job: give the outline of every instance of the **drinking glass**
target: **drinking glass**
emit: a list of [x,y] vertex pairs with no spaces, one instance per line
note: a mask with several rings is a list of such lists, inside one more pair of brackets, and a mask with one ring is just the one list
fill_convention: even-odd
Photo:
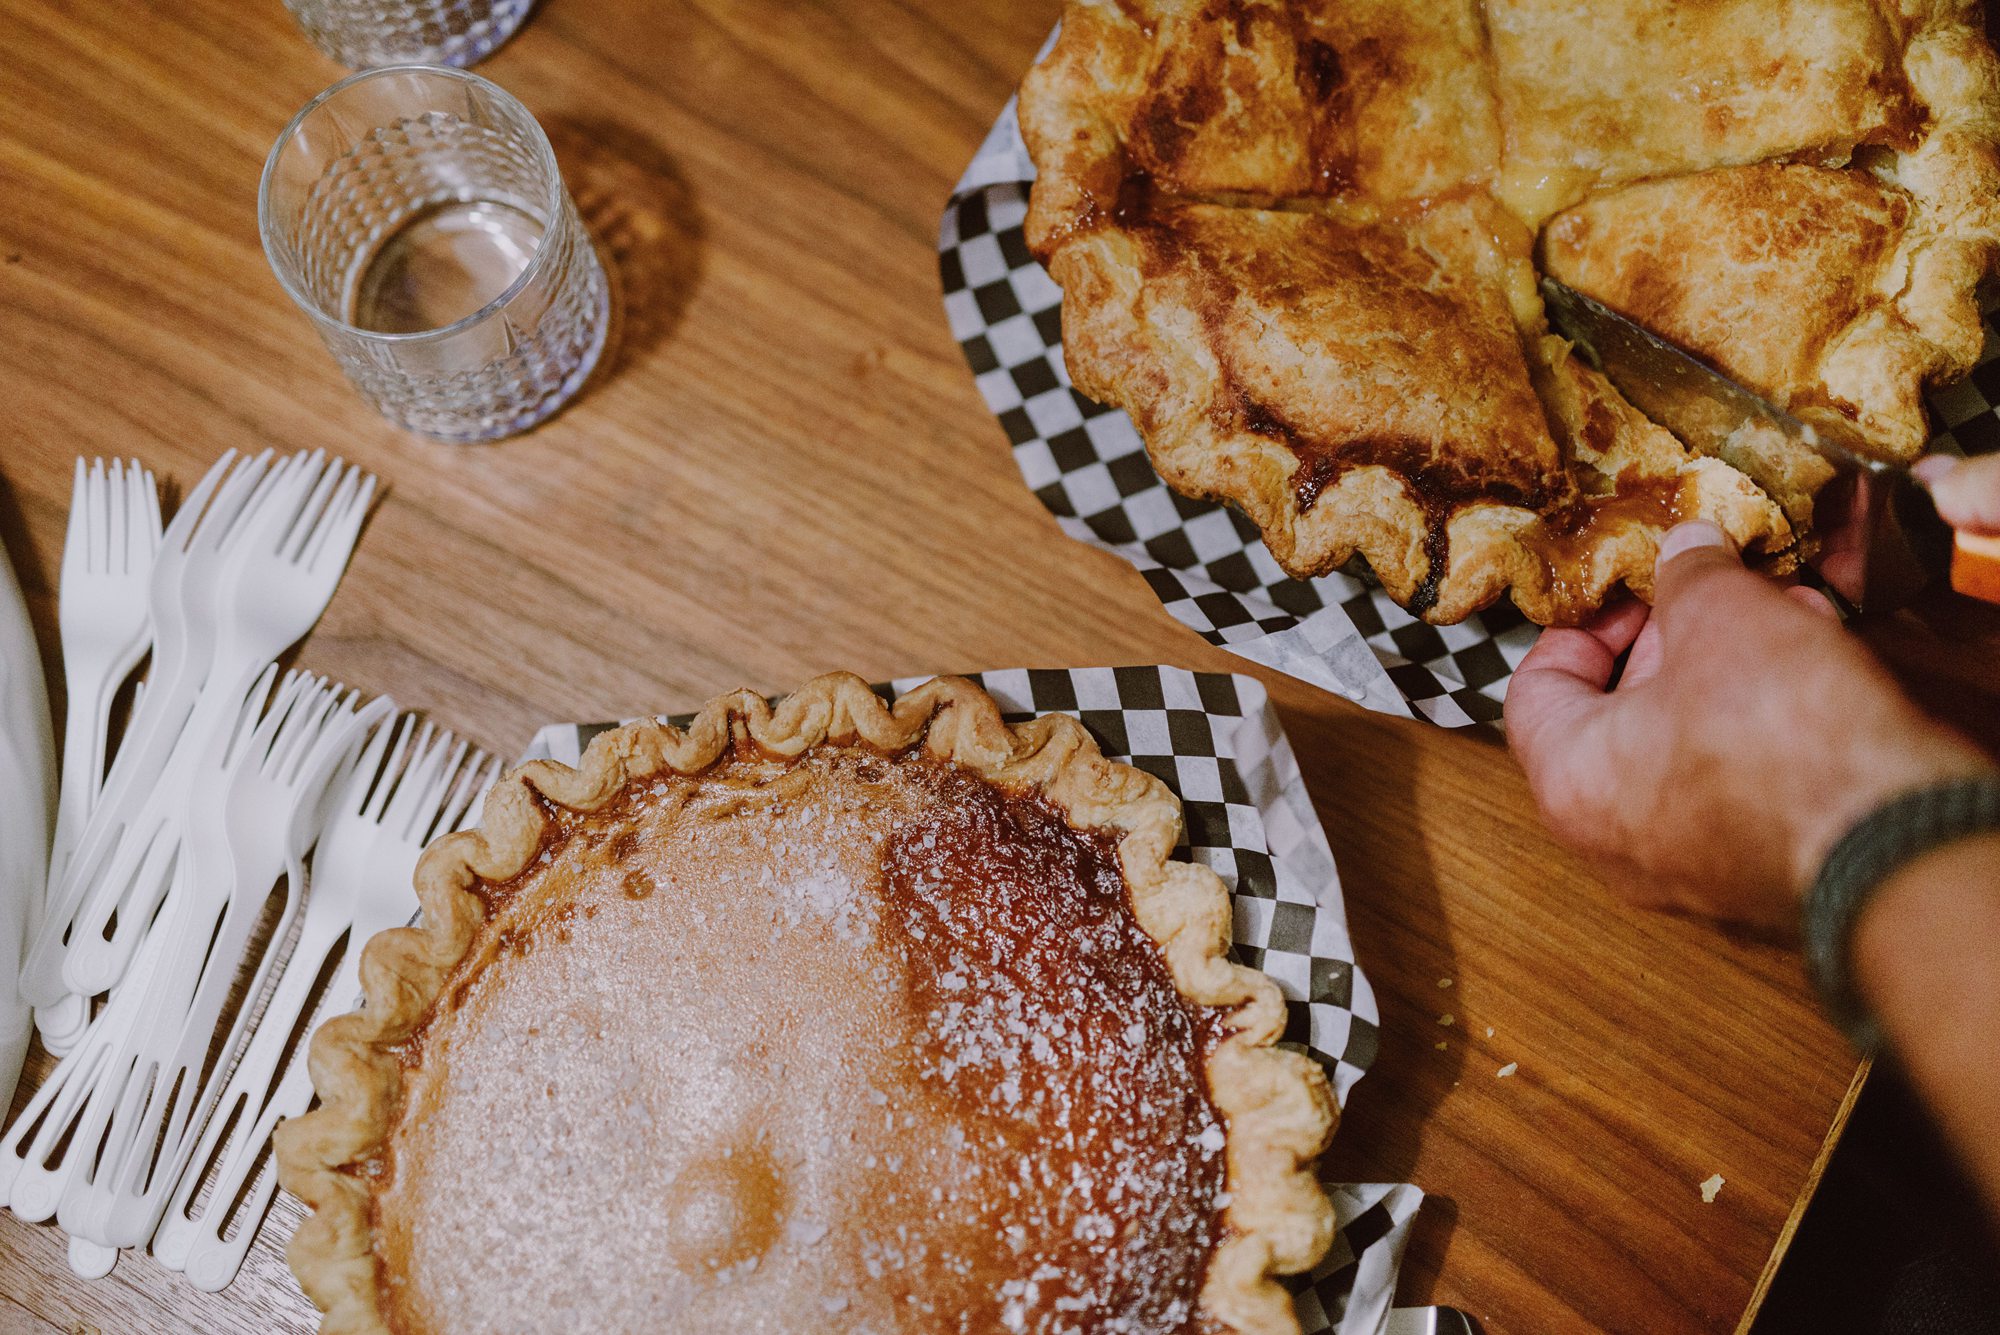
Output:
[[408,429],[449,441],[486,441],[528,429],[557,410],[582,385],[601,353],[610,314],[607,278],[562,181],[546,135],[516,98],[476,75],[436,66],[390,66],[353,75],[320,94],[299,112],[272,148],[259,189],[259,224],[266,253],[285,290],[313,320],[323,341],[358,389],[389,419]]
[[314,45],[331,58],[354,69],[401,63],[416,63],[467,66],[478,62],[507,40],[526,17],[533,0],[283,0]]

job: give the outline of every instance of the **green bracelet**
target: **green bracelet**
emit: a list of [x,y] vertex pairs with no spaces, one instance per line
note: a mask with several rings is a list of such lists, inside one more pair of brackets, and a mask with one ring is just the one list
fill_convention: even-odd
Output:
[[1852,935],[1861,911],[1881,883],[1919,856],[1961,838],[2000,830],[2000,775],[1988,775],[1917,789],[1888,800],[1854,825],[1831,850],[1803,902],[1802,933],[1808,971],[1831,1018],[1863,1052],[1872,1052],[1880,1045],[1880,1030],[1855,987],[1851,967]]

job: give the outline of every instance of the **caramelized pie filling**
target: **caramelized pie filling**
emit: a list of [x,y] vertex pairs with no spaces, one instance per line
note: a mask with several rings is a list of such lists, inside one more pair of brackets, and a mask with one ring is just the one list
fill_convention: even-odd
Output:
[[1226,1204],[1223,1125],[1205,1086],[1205,1060],[1227,1017],[1179,997],[1158,948],[1136,923],[1112,838],[1074,830],[1042,798],[1013,796],[944,762],[823,747],[794,762],[741,754],[701,775],[640,784],[598,813],[556,812],[543,854],[514,881],[479,888],[491,918],[406,1047],[401,1114],[382,1158],[364,1167],[372,1189],[381,1306],[397,1332],[518,1330],[522,1313],[561,1314],[572,1328],[605,1331],[1209,1332],[1196,1302]]

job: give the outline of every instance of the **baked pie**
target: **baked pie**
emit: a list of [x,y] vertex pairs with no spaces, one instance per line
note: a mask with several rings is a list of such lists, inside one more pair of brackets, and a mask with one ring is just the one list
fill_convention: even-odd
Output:
[[278,1130],[280,1175],[314,1211],[291,1243],[290,1262],[333,1333],[493,1332],[537,1328],[619,1331],[1297,1332],[1290,1298],[1275,1276],[1308,1269],[1330,1245],[1332,1211],[1311,1170],[1336,1118],[1323,1072],[1308,1056],[1275,1047],[1285,1008],[1271,980],[1228,959],[1229,896],[1212,871],[1172,860],[1180,807],[1158,779],[1104,759],[1080,724],[1059,715],[1008,726],[991,699],[966,681],[940,678],[887,706],[855,676],[811,681],[776,707],[745,691],[715,699],[685,731],[643,722],[595,738],[578,768],[525,764],[487,797],[481,829],[447,836],[427,851],[416,876],[425,924],[381,934],[364,955],[365,1007],[321,1027],[310,1051],[321,1107]]
[[1363,554],[1390,595],[1431,622],[1455,622],[1505,593],[1544,624],[1582,620],[1621,584],[1647,597],[1659,535],[1679,519],[1708,517],[1775,569],[1811,549],[1812,498],[1832,472],[1814,453],[1751,439],[1704,458],[1646,419],[1547,329],[1537,287],[1538,267],[1690,348],[1803,418],[1836,425],[1888,459],[1912,459],[1927,439],[1921,389],[1968,371],[1982,343],[1975,288],[2000,255],[2000,69],[1966,0],[1435,0],[1069,0],[1057,42],[1021,85],[1020,121],[1037,169],[1026,226],[1028,243],[1063,289],[1064,351],[1076,389],[1129,412],[1164,480],[1186,494],[1229,501],[1249,515],[1288,574],[1311,578]]

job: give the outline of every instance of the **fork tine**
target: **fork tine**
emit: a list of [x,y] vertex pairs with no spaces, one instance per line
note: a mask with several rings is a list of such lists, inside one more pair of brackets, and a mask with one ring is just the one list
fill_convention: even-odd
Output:
[[80,455],[76,461],[62,563],[65,576],[87,574],[90,538],[88,522],[89,506],[89,461]]
[[430,760],[440,730],[431,721],[424,721],[417,732],[414,744],[409,752],[383,815],[384,822],[398,824],[406,820],[413,793],[422,781],[416,776]]
[[146,510],[145,527],[149,553],[157,553],[163,539],[163,527],[159,487],[155,477],[149,470],[144,472],[144,484],[143,489]]
[[114,459],[111,464],[109,478],[106,570],[111,573],[124,573],[129,563],[128,535],[130,522],[131,501],[126,460]]
[[406,837],[427,845],[434,836],[441,817],[453,802],[463,778],[466,758],[481,754],[462,739],[454,749],[447,764],[428,793],[418,822]]
[[326,494],[337,481],[340,465],[338,458],[329,462],[323,448],[292,455],[298,484],[280,513],[272,516],[272,527],[264,533],[266,553],[280,560],[290,560],[296,534],[308,529],[325,502]]
[[110,516],[109,511],[111,487],[106,474],[105,460],[99,458],[92,461],[90,472],[88,531],[90,546],[88,568],[94,573],[103,573],[109,569]]
[[451,774],[467,745],[448,731],[441,730],[419,771],[409,776],[405,786],[409,796],[396,824],[396,834],[405,841],[415,838],[435,811],[437,803],[448,788]]
[[342,730],[348,725],[354,723],[362,711],[361,692],[328,680],[326,684],[327,699],[317,716],[301,752],[291,760],[283,777],[287,783],[296,783],[302,779],[331,734]]
[[315,460],[319,469],[317,483],[289,524],[278,546],[278,557],[289,563],[297,563],[309,539],[328,507],[330,497],[337,497],[337,490],[353,467],[336,457],[329,462],[324,461],[323,452],[315,451]]
[[162,544],[173,550],[186,550],[205,508],[239,459],[239,453],[231,447],[215,462],[177,507],[171,525],[163,531]]
[[454,739],[450,732],[427,721],[423,725],[413,757],[403,773],[388,809],[387,819],[399,829],[411,819],[422,792],[440,763],[443,753]]
[[309,532],[302,533],[298,556],[310,569],[316,561],[331,534],[343,522],[363,481],[368,476],[356,464],[344,468],[340,490],[334,495]]
[[255,511],[257,505],[284,476],[283,464],[273,469],[271,462],[274,452],[268,449],[247,460],[224,481],[201,516],[192,542],[211,550],[221,550],[246,513]]
[[[265,711],[278,669],[274,664],[267,667],[258,677],[237,707],[237,711],[228,728],[219,730],[209,741],[204,750],[203,763],[210,768],[229,768],[256,736],[264,731],[268,716]],[[281,705],[292,684],[288,676],[278,696]]]
[[461,785],[433,829],[433,836],[455,830],[467,828],[478,821],[483,810],[484,798],[498,778],[502,768],[498,759],[477,751],[478,762],[476,767],[469,767],[461,777]]
[[128,465],[125,503],[124,556],[120,569],[127,574],[136,573],[149,561],[158,542],[157,495],[153,475],[132,460]]
[[361,801],[351,801],[343,808],[355,818],[370,822],[395,772],[396,750],[402,743],[402,719],[389,719],[368,733],[368,742],[354,768],[354,796]]
[[382,779],[371,796],[367,817],[378,825],[382,822],[409,761],[413,746],[418,744],[418,728],[415,714],[406,714],[397,721],[397,737],[395,750],[383,772]]
[[260,722],[253,740],[253,752],[249,760],[261,768],[270,768],[273,751],[290,736],[286,726],[297,727],[291,721],[307,708],[318,682],[312,674],[294,669],[286,673],[280,692]]
[[372,730],[351,772],[337,809],[343,817],[367,818],[376,793],[383,785],[381,781],[383,758],[390,749],[393,729],[389,726],[382,726]]
[[302,452],[285,457],[273,471],[267,483],[246,505],[225,540],[231,548],[250,547],[255,555],[273,557],[279,553],[282,536],[296,520],[298,513],[323,471],[323,452],[315,451],[310,454]]
[[266,773],[282,782],[289,779],[297,761],[309,748],[312,739],[319,732],[330,709],[338,697],[331,684],[309,674],[302,674],[310,684],[301,694],[265,756],[263,764]]
[[344,506],[336,513],[330,508],[329,515],[316,532],[307,555],[308,567],[317,572],[324,570],[327,562],[343,567],[350,557],[378,486],[378,480],[373,474],[361,474],[357,467],[358,485],[347,497]]

